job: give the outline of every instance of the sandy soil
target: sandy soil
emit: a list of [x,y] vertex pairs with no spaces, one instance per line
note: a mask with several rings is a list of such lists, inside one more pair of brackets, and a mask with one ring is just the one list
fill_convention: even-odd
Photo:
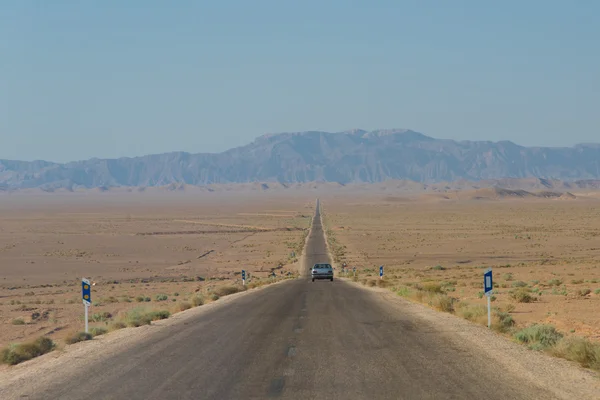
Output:
[[[323,201],[325,220],[329,235],[337,241],[337,259],[360,271],[360,278],[375,286],[379,265],[385,265],[385,279],[395,285],[413,285],[428,282],[441,282],[450,295],[469,302],[485,304],[486,300],[482,296],[483,270],[493,266],[495,287],[494,305],[504,306],[513,303],[515,308],[512,314],[518,325],[540,322],[553,324],[563,332],[600,340],[600,205],[595,195],[578,196],[576,200],[552,199],[517,199],[475,200],[472,195],[460,197],[460,192],[458,198],[450,199],[439,196],[434,200],[431,195],[417,197],[375,196],[364,198],[332,197]],[[517,286],[525,286],[537,300],[532,303],[518,303],[510,296]]]
[[[297,271],[298,255],[291,254],[300,248],[314,208],[314,199],[309,195],[304,197],[226,194],[194,196],[174,193],[150,196],[146,194],[54,194],[0,196],[0,346],[46,335],[59,342],[69,333],[83,328],[83,306],[81,302],[81,277],[87,277],[94,282],[90,326],[106,326],[109,322],[101,314],[110,313],[114,318],[121,312],[140,306],[164,309],[172,309],[198,291],[208,292],[217,285],[241,282],[240,269],[246,269],[254,280],[265,279],[274,268],[279,275]],[[157,301],[158,294],[167,294],[167,300]]]

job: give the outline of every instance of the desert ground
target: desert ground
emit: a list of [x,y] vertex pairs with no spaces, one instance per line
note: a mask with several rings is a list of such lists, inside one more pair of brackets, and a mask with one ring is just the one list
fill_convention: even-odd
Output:
[[[60,343],[85,326],[81,298],[81,277],[89,278],[94,283],[89,327],[109,329],[120,317],[140,309],[176,312],[189,306],[191,299],[200,294],[205,303],[218,298],[219,288],[240,286],[242,268],[250,273],[249,288],[272,282],[271,272],[281,279],[297,276],[300,256],[317,197],[322,199],[323,219],[339,276],[343,262],[358,269],[357,281],[369,286],[383,286],[403,295],[424,290],[444,294],[462,303],[482,308],[487,302],[482,292],[483,270],[493,267],[495,288],[492,306],[509,314],[519,328],[534,323],[549,323],[561,331],[600,342],[600,195],[594,192],[556,195],[537,194],[485,189],[431,193],[409,193],[381,188],[374,190],[295,189],[274,191],[254,190],[211,192],[87,191],[75,193],[13,193],[0,196],[0,347],[33,339],[43,335]],[[466,318],[485,325],[487,316],[471,307],[461,310]],[[385,265],[385,280],[378,280],[378,265]]]
[[196,195],[173,193],[149,195],[145,193],[89,193],[61,193],[13,194],[0,196],[0,346],[31,340],[42,335],[49,337],[59,343],[74,332],[82,331],[84,326],[83,307],[81,299],[81,277],[87,277],[93,282],[90,327],[107,327],[120,315],[137,308],[162,309],[175,312],[199,292],[208,303],[214,296],[210,292],[223,285],[240,285],[242,268],[250,274],[249,287],[275,280],[269,276],[273,270],[278,279],[296,275],[305,235],[314,211],[314,197],[219,194]]
[[[518,328],[535,323],[551,324],[562,332],[600,341],[600,200],[596,193],[582,193],[548,197],[518,196],[501,191],[481,190],[476,191],[413,196],[376,195],[366,198],[332,197],[323,201],[324,221],[338,269],[345,261],[350,269],[356,267],[358,271],[357,281],[370,286],[384,286],[410,298],[409,292],[430,291],[447,295],[470,306],[462,311],[464,316],[482,324],[487,324],[487,315],[473,312],[473,305],[480,310],[487,304],[483,293],[483,273],[489,266],[493,268],[495,286],[492,306],[510,314]],[[384,265],[384,281],[379,280],[379,265]]]

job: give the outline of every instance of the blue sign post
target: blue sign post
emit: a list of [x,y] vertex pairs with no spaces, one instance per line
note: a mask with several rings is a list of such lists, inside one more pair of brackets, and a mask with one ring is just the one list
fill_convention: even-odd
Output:
[[484,294],[485,294],[487,298],[488,314],[488,328],[492,327],[491,326],[491,297],[493,288],[492,269],[490,268],[484,272]]
[[242,270],[242,277],[243,285],[245,285],[246,275],[246,271],[244,270]]
[[84,305],[85,319],[85,332],[88,333],[88,311],[89,307],[91,304],[91,285],[89,280],[85,278],[82,278],[82,300]]
[[382,264],[379,268],[379,271],[380,279],[383,279],[384,271],[384,267]]

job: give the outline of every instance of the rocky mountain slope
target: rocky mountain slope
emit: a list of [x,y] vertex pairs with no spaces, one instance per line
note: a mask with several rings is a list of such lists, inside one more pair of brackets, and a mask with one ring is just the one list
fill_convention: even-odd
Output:
[[549,182],[553,179],[568,182],[600,179],[600,144],[582,144],[567,148],[523,147],[507,141],[459,141],[435,139],[413,131],[396,129],[371,131],[355,130],[337,133],[319,132],[305,132],[264,135],[247,145],[216,154],[178,152],[119,159],[93,159],[62,164],[43,161],[32,162],[0,160],[0,190],[31,188],[53,189],[102,188],[121,186],[149,187],[173,184],[207,185],[212,184],[260,182],[277,182],[284,184],[312,182],[363,183],[384,182],[388,180],[409,180],[422,183],[493,180],[508,178],[539,178],[535,182]]

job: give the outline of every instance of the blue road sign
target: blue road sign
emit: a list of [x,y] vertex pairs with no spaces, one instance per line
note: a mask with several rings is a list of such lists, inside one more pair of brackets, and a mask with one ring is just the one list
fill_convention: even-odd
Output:
[[493,288],[492,272],[491,268],[484,272],[484,292],[486,296],[490,296]]
[[244,270],[242,270],[242,279],[245,280],[246,278],[246,271]]
[[91,306],[91,287],[90,282],[87,278],[82,278],[82,299],[84,304],[89,306],[90,304]]
[[380,266],[379,271],[380,277],[383,277],[384,271],[384,267],[382,266],[384,265]]

